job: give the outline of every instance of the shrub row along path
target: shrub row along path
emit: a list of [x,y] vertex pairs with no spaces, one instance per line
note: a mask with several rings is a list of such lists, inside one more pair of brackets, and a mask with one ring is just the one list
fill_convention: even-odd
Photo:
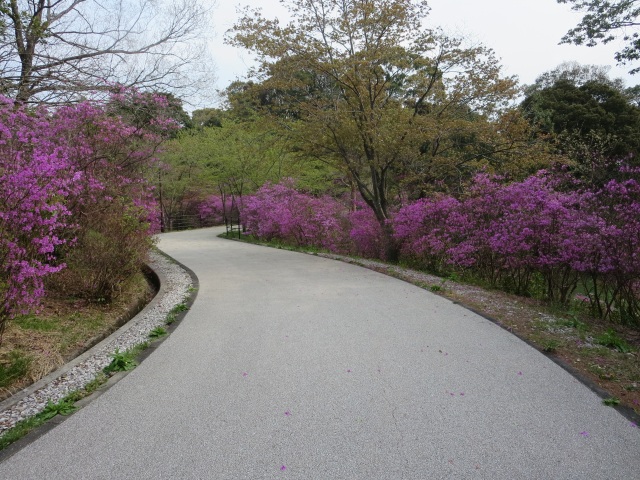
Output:
[[636,478],[640,469],[640,430],[557,365],[495,324],[423,289],[363,268],[328,259],[219,239],[220,228],[161,235],[160,248],[196,272],[200,283],[197,300],[179,327],[146,361],[100,397],[0,465],[0,479],[412,479],[467,478],[502,479],[609,479]]

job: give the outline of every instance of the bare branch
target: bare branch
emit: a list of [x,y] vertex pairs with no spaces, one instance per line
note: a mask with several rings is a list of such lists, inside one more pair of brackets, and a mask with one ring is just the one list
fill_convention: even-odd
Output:
[[135,85],[141,88],[162,89],[178,92],[182,98],[204,91],[205,84],[211,85],[211,63],[206,56],[206,19],[208,10],[195,0],[159,1],[151,0],[8,0],[6,7],[0,4],[0,93],[24,102],[65,102],[81,99],[86,92],[108,88],[114,84]]

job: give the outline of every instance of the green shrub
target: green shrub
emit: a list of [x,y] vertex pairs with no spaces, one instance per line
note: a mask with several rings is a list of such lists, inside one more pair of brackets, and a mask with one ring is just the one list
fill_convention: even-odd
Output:
[[48,289],[67,295],[99,302],[108,302],[117,296],[125,283],[134,275],[139,272],[153,243],[148,233],[148,225],[140,220],[141,213],[123,203],[114,201],[101,211],[92,211],[85,224],[80,226],[76,243],[61,252],[61,259],[68,267],[55,275],[51,276],[48,282]]
[[619,337],[617,333],[612,329],[608,329],[607,331],[599,335],[595,339],[595,343],[610,348],[617,350],[622,353],[628,353],[632,351],[632,347],[623,339]]

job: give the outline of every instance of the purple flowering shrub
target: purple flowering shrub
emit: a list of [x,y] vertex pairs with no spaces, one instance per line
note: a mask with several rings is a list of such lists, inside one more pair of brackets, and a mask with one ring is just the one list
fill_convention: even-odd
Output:
[[176,128],[175,122],[159,119],[148,129],[132,125],[103,106],[87,102],[51,110],[43,108],[30,110],[0,96],[0,331],[7,319],[37,307],[46,287],[59,289],[67,294],[108,300],[131,273],[139,268],[151,243],[150,234],[157,231],[157,211],[152,190],[144,178],[144,170],[153,159],[164,133]]
[[[392,223],[395,236],[399,243],[401,256],[412,263],[416,263],[422,267],[437,273],[446,273],[450,268],[447,251],[462,240],[458,238],[452,238],[447,224],[455,217],[459,217],[461,210],[459,201],[452,197],[441,196],[433,198],[425,198],[402,207],[393,218]],[[464,220],[457,219],[458,223],[465,224]]]
[[558,188],[558,179],[543,172],[520,182],[503,185],[498,178],[478,174],[464,198],[441,197],[422,200],[403,207],[393,219],[395,235],[404,256],[418,261],[424,266],[441,272],[449,270],[466,272],[495,286],[528,295],[537,286],[549,300],[567,304],[579,285],[586,291],[593,310],[601,316],[632,322],[640,320],[640,307],[638,303],[640,272],[640,186],[636,180],[612,181],[599,191],[577,189],[568,191]]
[[351,254],[372,258],[380,258],[384,253],[383,231],[371,209],[361,202],[350,209],[342,202],[329,196],[318,197],[298,191],[294,188],[292,179],[276,184],[267,183],[257,191],[255,195],[244,198],[242,209],[242,221],[247,232],[261,239],[270,240],[276,239],[299,246],[312,246],[328,250],[336,253]]
[[[118,293],[124,283],[139,270],[152,243],[151,235],[159,230],[159,215],[153,189],[146,180],[144,172],[153,163],[159,146],[165,137],[175,131],[177,125],[174,119],[152,118],[146,124],[112,112],[114,101],[118,106],[117,112],[128,112],[123,106],[128,99],[137,109],[141,101],[135,91],[131,93],[119,91],[110,105],[99,105],[88,103],[58,109],[51,117],[49,135],[58,140],[60,148],[66,149],[71,169],[82,172],[81,194],[71,198],[68,204],[77,225],[71,233],[75,239],[74,245],[61,249],[60,256],[68,266],[53,278],[50,287],[71,295],[92,300],[109,301]],[[156,97],[145,95],[142,100],[150,103]],[[160,107],[167,100],[159,95],[157,99]]]
[[47,121],[39,115],[28,115],[23,109],[15,109],[11,101],[0,97],[0,334],[7,318],[27,311],[36,305],[44,294],[43,277],[61,270],[65,266],[56,261],[55,250],[68,241],[63,234],[70,222],[71,213],[65,203],[68,197],[77,191],[75,184],[80,178],[80,172],[70,172],[65,152],[57,149],[52,143],[39,141],[39,132],[47,127]]
[[348,225],[346,221],[346,208],[336,200],[327,196],[319,198],[299,192],[293,188],[293,181],[286,181],[279,184],[267,183],[252,196],[245,197],[241,212],[242,220],[247,232],[265,240],[277,239],[299,246],[313,246],[339,252],[348,248]]
[[230,209],[230,201],[224,202],[222,197],[219,195],[210,195],[197,204],[198,217],[203,224],[218,225],[224,224],[224,219],[225,209]]
[[362,201],[356,204],[356,209],[349,212],[346,220],[348,223],[350,247],[345,253],[350,253],[367,258],[383,258],[385,254],[385,249],[384,232],[373,211]]
[[625,180],[611,180],[592,196],[597,199],[592,208],[599,222],[597,232],[583,240],[583,249],[586,253],[576,267],[587,276],[586,285],[595,311],[603,317],[615,317],[627,322],[640,322],[640,183],[637,178],[640,171],[635,170],[636,177]]

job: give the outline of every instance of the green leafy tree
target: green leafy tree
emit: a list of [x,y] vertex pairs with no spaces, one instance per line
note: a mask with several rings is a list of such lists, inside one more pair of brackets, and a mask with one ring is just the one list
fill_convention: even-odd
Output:
[[222,127],[222,121],[223,113],[220,109],[214,108],[204,108],[202,109],[194,110],[191,118],[193,126],[197,128],[214,127]]
[[592,66],[569,70],[561,68],[540,76],[534,84],[528,87],[521,108],[526,118],[537,128],[539,133],[554,142],[560,152],[569,156],[576,165],[577,172],[597,183],[608,180],[617,170],[612,165],[622,159],[631,164],[636,164],[640,148],[640,108],[636,105],[634,91],[626,90],[622,81],[609,79],[603,71]]
[[[637,28],[640,24],[640,3],[636,0],[556,0],[560,3],[570,4],[575,11],[584,12],[584,16],[577,26],[568,31],[562,39],[562,43],[572,43],[578,45],[594,46],[600,43],[609,43],[620,36],[625,43],[625,47],[615,53],[615,60],[621,64],[634,64],[640,57],[640,36]],[[633,74],[640,71],[640,67],[635,67],[629,72]]]
[[[111,112],[124,118],[133,125],[139,128],[153,128],[153,124],[162,121],[173,121],[181,128],[191,128],[193,124],[190,116],[184,109],[182,100],[171,93],[161,92],[144,92],[130,89],[114,88],[114,94],[109,102]],[[160,123],[157,128],[163,128]]]
[[217,194],[224,198],[239,199],[244,195],[253,192],[267,181],[277,182],[286,177],[302,178],[305,186],[314,183],[304,172],[311,169],[295,159],[286,143],[287,139],[267,121],[257,118],[251,121],[241,121],[227,113],[222,113],[220,127],[205,127],[198,129],[185,130],[167,145],[161,157],[162,164],[156,173],[156,190],[160,196],[164,223],[170,222],[171,218],[187,213],[199,201],[212,194]]
[[466,49],[460,40],[449,38],[437,31],[423,28],[422,22],[429,9],[425,1],[397,0],[356,0],[347,2],[335,0],[291,0],[281,2],[288,7],[293,20],[283,27],[278,21],[265,19],[259,10],[247,12],[233,29],[228,41],[256,53],[261,64],[255,73],[266,96],[262,98],[280,118],[292,121],[292,133],[297,135],[297,145],[305,154],[330,161],[349,178],[383,225],[388,217],[394,188],[408,165],[422,165],[420,148],[428,140],[432,151],[445,136],[450,136],[456,123],[463,123],[473,115],[487,120],[494,117],[512,99],[516,89],[515,80],[501,77],[500,67],[491,50],[481,46]]

